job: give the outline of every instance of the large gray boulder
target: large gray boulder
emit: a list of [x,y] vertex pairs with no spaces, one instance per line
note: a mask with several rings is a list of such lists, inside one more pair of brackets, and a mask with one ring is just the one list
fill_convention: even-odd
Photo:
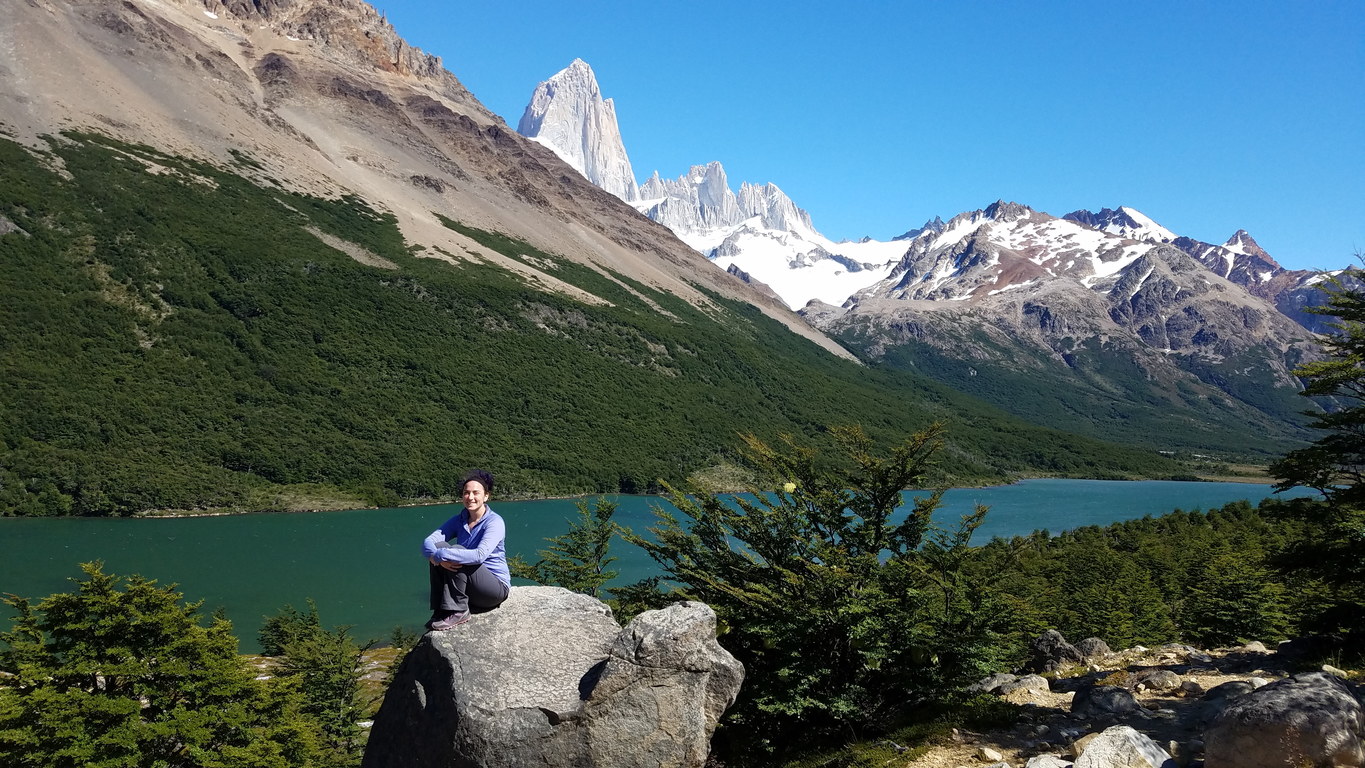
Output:
[[1204,734],[1206,768],[1279,768],[1291,766],[1360,766],[1365,763],[1361,740],[1365,733],[1365,719],[1360,702],[1343,682],[1322,671],[1297,675],[1263,686],[1230,702],[1210,724]]
[[998,692],[1003,695],[1019,690],[1023,690],[1033,693],[1041,694],[1050,692],[1050,685],[1047,679],[1039,675],[1029,674],[998,686]]
[[622,630],[601,601],[554,587],[515,587],[504,605],[445,632],[429,632],[404,660],[375,719],[362,764],[366,768],[443,768],[588,767],[703,766],[716,722],[737,695],[744,668],[715,641],[715,615],[705,604],[689,602],[642,614]]
[[1069,643],[1058,630],[1047,630],[1032,640],[1029,647],[1030,658],[1025,667],[1026,671],[1040,673],[1055,671],[1065,666],[1083,664],[1086,658],[1076,647]]
[[1000,688],[1005,685],[1014,682],[1019,679],[1017,676],[1009,673],[995,673],[965,688],[967,693],[994,693],[999,692]]
[[1083,687],[1076,691],[1072,701],[1071,712],[1085,717],[1116,718],[1120,716],[1142,711],[1142,707],[1133,694],[1125,688],[1114,686],[1092,686]]
[[1112,653],[1112,651],[1105,641],[1097,637],[1091,637],[1082,640],[1075,644],[1075,649],[1087,659],[1106,655]]

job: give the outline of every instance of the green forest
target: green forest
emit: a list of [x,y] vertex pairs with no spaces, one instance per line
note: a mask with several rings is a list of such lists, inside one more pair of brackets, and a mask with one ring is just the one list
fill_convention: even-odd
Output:
[[[66,134],[40,152],[0,137],[0,215],[12,225],[0,242],[0,515],[129,515],[161,510],[263,510],[378,506],[451,497],[461,469],[476,464],[496,471],[510,497],[599,492],[644,492],[734,460],[738,432],[805,435],[828,444],[824,424],[857,423],[884,440],[942,421],[952,426],[938,481],[956,485],[1026,474],[1114,478],[1179,476],[1183,468],[1149,448],[1130,448],[1035,426],[913,373],[872,369],[832,356],[747,305],[715,296],[706,310],[617,274],[584,266],[500,234],[469,228],[452,211],[440,214],[449,227],[502,254],[530,263],[609,302],[589,304],[543,290],[479,259],[421,259],[400,235],[393,216],[352,197],[317,199],[249,178],[254,161],[238,152],[235,167],[224,168],[89,134]],[[317,233],[369,251],[371,267],[324,243]]]
[[988,401],[1027,421],[1107,440],[1177,452],[1210,453],[1261,465],[1309,438],[1304,411],[1314,408],[1292,389],[1274,381],[1267,363],[1245,352],[1210,362],[1193,356],[1173,356],[1173,362],[1211,386],[1202,392],[1183,382],[1159,382],[1134,359],[1139,352],[1113,340],[1103,344],[1092,338],[1080,344],[1070,338],[1071,348],[1059,354],[1068,364],[1062,367],[1035,348],[997,343],[977,332],[963,343],[991,351],[984,359],[960,359],[927,342],[910,339],[889,347],[880,335],[853,328],[838,337],[851,349],[866,354],[869,345],[885,348],[875,364],[893,370],[914,371]]

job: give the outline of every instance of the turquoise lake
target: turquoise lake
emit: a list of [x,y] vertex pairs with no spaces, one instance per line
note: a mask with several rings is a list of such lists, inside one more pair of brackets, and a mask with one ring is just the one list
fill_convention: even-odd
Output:
[[[301,608],[312,597],[326,625],[353,624],[353,636],[363,641],[386,638],[395,625],[417,630],[426,618],[426,566],[419,549],[421,540],[458,509],[456,505],[296,514],[275,514],[163,519],[22,518],[0,519],[0,592],[34,598],[69,589],[82,561],[103,560],[107,573],[138,574],[178,586],[189,600],[204,600],[204,611],[222,608],[234,624],[244,651],[256,650],[256,634],[262,619],[288,603]],[[1175,509],[1210,509],[1241,498],[1256,502],[1273,494],[1266,484],[1038,479],[1005,486],[949,490],[939,520],[948,525],[980,503],[991,507],[976,542],[1046,529],[1053,532],[1167,513]],[[534,560],[546,537],[563,533],[574,514],[574,500],[499,502],[490,503],[508,522],[508,551]],[[652,524],[654,506],[667,503],[655,497],[618,496],[617,522],[642,532]],[[653,573],[653,563],[639,550],[620,541],[612,546],[623,583]],[[1314,492],[1298,489],[1286,495],[1310,495]]]

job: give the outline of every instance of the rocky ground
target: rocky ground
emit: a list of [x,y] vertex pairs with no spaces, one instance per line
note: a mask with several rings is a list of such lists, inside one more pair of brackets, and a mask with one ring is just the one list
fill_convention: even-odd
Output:
[[[1173,757],[1177,765],[1201,765],[1203,756],[1203,731],[1208,722],[1234,697],[1306,669],[1255,642],[1247,646],[1203,651],[1175,643],[1150,650],[1142,647],[1090,656],[1083,665],[1065,666],[1044,676],[992,676],[981,685],[1025,708],[1019,723],[1009,731],[986,732],[954,731],[952,742],[933,747],[928,754],[903,764],[920,768],[956,768],[960,766],[1005,765],[1013,767],[1045,765],[1042,759],[1030,764],[1030,760],[1049,753],[1062,759],[1050,765],[1071,764],[1095,736],[1111,726],[1126,725],[1147,736]],[[1077,691],[1095,701],[1094,686],[1113,686],[1131,693],[1137,707],[1125,707],[1126,696],[1118,694],[1073,713]],[[1332,670],[1344,678],[1360,678],[1360,673]]]

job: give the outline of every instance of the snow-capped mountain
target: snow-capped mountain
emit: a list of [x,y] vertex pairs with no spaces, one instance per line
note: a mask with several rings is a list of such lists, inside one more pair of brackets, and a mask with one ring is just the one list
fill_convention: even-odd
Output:
[[[1239,282],[1246,269],[1219,274],[1181,246],[1184,241],[1133,209],[1054,217],[1019,204],[999,201],[983,209],[957,215],[941,227],[928,227],[904,242],[905,254],[885,279],[853,295],[842,307],[812,304],[801,312],[814,324],[848,343],[865,357],[923,370],[927,366],[950,385],[980,394],[1010,410],[1035,418],[1071,397],[1105,409],[1099,416],[1078,406],[1068,418],[1094,422],[1097,435],[1128,428],[1131,414],[1149,412],[1145,423],[1169,418],[1173,428],[1189,417],[1175,416],[1196,403],[1202,412],[1214,408],[1233,423],[1261,423],[1272,429],[1302,408],[1291,369],[1315,352],[1310,332]],[[1259,259],[1244,232],[1227,245],[1196,249],[1222,257],[1241,247],[1240,258]]]
[[594,74],[589,65],[580,59],[575,59],[569,66],[538,85],[518,125],[518,132],[548,147],[594,184],[626,201],[636,200],[636,180],[620,135],[613,100],[603,98]]
[[[1253,308],[1259,313],[1278,315],[1273,306],[1247,289],[1267,283],[1284,272],[1245,232],[1238,232],[1225,246],[1213,246],[1177,236],[1131,208],[1090,214],[1081,210],[1061,219],[1014,202],[999,201],[983,209],[957,215],[940,228],[926,228],[908,241],[901,260],[883,280],[851,297],[844,307],[855,312],[865,300],[988,303],[1012,294],[1031,295],[1039,291],[1085,291],[1101,297],[1110,305],[1105,314],[1117,323],[1133,317],[1139,294],[1149,301],[1154,294],[1147,282],[1167,280],[1171,286],[1160,303],[1163,310],[1176,310],[1186,318],[1193,316],[1192,303],[1213,301]],[[1274,335],[1286,343],[1307,337],[1302,329],[1281,316],[1265,321],[1278,329]],[[1144,338],[1166,340],[1171,334],[1156,328],[1130,328]],[[1218,335],[1223,348],[1247,337],[1241,331]],[[1184,348],[1160,342],[1158,349],[1167,352]],[[1209,261],[1223,269],[1209,269]],[[1247,265],[1265,268],[1259,273]]]
[[810,216],[775,185],[742,183],[735,193],[720,162],[694,166],[677,179],[663,178],[658,171],[636,188],[615,119],[611,99],[603,100],[594,74],[588,64],[576,59],[570,66],[538,86],[518,126],[518,131],[552,149],[590,180],[634,205],[642,214],[670,228],[679,238],[712,260],[720,268],[766,288],[795,310],[813,299],[836,303],[885,277],[904,251],[900,244],[871,241],[834,243],[814,229]]
[[731,190],[724,168],[718,161],[694,167],[678,179],[662,179],[657,172],[641,186],[636,207],[648,217],[669,227],[684,241],[722,267],[748,281],[763,284],[794,309],[814,299],[835,303],[886,276],[905,248],[897,243],[834,243],[816,231],[807,212],[799,208],[777,185],[741,183],[737,194]]
[[1175,234],[1133,209],[1121,207],[1116,211],[1104,209],[1097,213],[1082,210],[1068,214],[1065,218],[1092,226],[1107,232],[1137,240],[1171,244],[1188,254],[1214,273],[1273,303],[1281,312],[1313,332],[1323,332],[1331,319],[1306,310],[1321,303],[1322,295],[1318,287],[1324,273],[1312,270],[1287,270],[1280,265],[1244,230],[1239,230],[1221,245],[1208,243]]

